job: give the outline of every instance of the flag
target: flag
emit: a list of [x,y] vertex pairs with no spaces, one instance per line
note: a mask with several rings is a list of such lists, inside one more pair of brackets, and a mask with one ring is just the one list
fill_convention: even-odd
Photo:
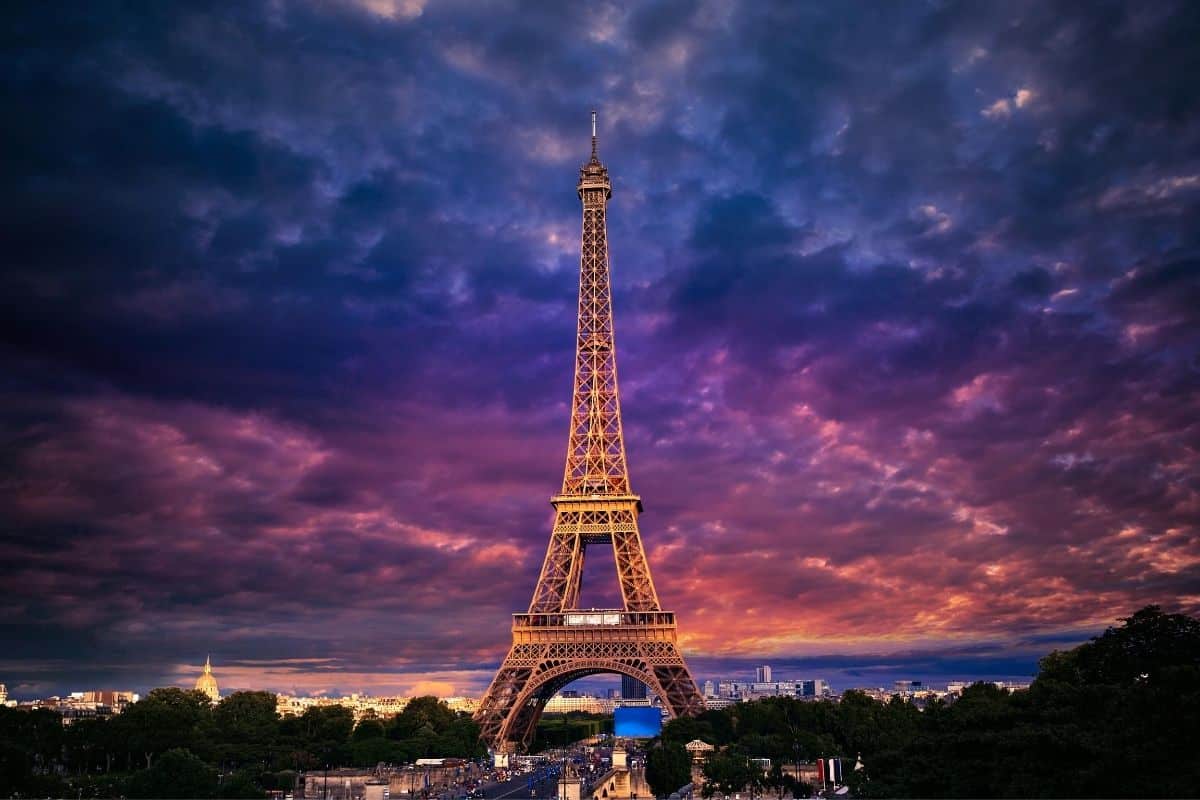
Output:
[[827,759],[822,759],[822,780],[828,779],[832,784],[837,785],[842,782],[842,766],[840,758],[829,758]]
[[821,781],[823,786],[826,781],[825,766],[825,758],[820,758],[817,763],[818,771],[818,777]]

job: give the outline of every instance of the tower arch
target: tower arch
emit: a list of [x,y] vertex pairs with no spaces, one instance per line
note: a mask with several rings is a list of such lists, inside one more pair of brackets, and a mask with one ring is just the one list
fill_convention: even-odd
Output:
[[667,693],[650,667],[637,659],[622,660],[592,659],[593,660],[568,661],[544,670],[530,680],[514,701],[515,713],[510,715],[500,733],[500,739],[518,744],[519,749],[528,747],[533,738],[536,728],[547,702],[562,689],[577,680],[597,674],[617,674],[630,677],[643,682],[661,701],[671,717],[675,717],[668,700]]

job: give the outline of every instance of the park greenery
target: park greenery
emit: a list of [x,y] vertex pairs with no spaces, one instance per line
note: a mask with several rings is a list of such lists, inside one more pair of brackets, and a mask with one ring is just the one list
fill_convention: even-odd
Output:
[[672,793],[691,782],[691,757],[682,744],[674,741],[666,741],[659,746],[651,748],[646,755],[645,780],[656,797],[668,797]]
[[[779,768],[781,764],[840,756],[853,795],[869,797],[1192,797],[1200,785],[1200,620],[1164,612],[1150,605],[1083,645],[1044,657],[1030,689],[1011,693],[982,682],[967,688],[955,702],[932,701],[922,710],[898,697],[884,703],[850,690],[837,702],[771,698],[671,721],[663,729],[660,748],[702,739],[719,748],[704,766],[704,796],[745,791],[803,796],[813,788],[797,784]],[[750,758],[770,758],[774,769],[766,773],[752,766]],[[852,769],[859,756],[865,769]]]
[[414,698],[402,712],[388,719],[364,718],[356,724],[349,709],[339,706],[312,707],[296,718],[278,716],[275,695],[265,692],[235,692],[213,706],[201,692],[162,687],[119,714],[107,719],[84,719],[64,728],[60,715],[52,711],[0,708],[0,796],[132,797],[262,797],[271,789],[291,790],[297,771],[353,766],[374,768],[379,762],[406,763],[422,757],[478,757],[485,754],[477,726],[466,714],[454,712],[435,697]]
[[[850,690],[837,702],[771,698],[670,721],[647,753],[647,781],[660,797],[691,781],[685,743],[698,738],[718,747],[703,766],[702,795],[739,793],[802,797],[820,788],[797,782],[781,766],[840,755],[854,797],[1194,797],[1200,780],[1196,743],[1200,725],[1200,621],[1148,606],[1084,645],[1044,657],[1030,689],[1010,693],[983,682],[967,688],[954,703],[932,700],[922,709],[897,697],[884,703]],[[398,716],[355,722],[349,710],[338,706],[313,707],[298,717],[278,717],[274,694],[238,691],[213,705],[199,692],[159,688],[115,718],[80,720],[67,727],[53,711],[0,708],[0,796],[122,797],[261,797],[270,789],[291,789],[297,770],[410,762],[421,757],[478,757],[485,753],[476,723],[432,697],[415,698]],[[546,717],[537,734],[544,744],[560,744],[603,732],[608,721],[584,715]],[[771,770],[760,770],[750,759],[770,758]]]
[[586,712],[574,711],[565,713],[544,714],[539,721],[530,748],[530,753],[538,753],[548,749],[559,748],[593,737],[613,733],[613,718],[611,714],[598,714]]

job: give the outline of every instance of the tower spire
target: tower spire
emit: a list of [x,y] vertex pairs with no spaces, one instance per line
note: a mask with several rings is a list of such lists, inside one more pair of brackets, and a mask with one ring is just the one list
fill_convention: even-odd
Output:
[[596,114],[593,110],[592,159],[581,168],[577,189],[583,208],[575,374],[570,433],[562,495],[627,494],[631,492],[626,466],[617,378],[609,262],[606,227],[606,204],[612,193],[608,172],[597,156]]
[[597,112],[593,109],[591,113],[591,162],[598,162],[598,148],[597,125]]

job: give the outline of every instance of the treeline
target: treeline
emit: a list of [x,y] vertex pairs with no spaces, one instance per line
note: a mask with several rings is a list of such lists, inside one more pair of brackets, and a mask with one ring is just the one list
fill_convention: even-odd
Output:
[[613,715],[574,711],[563,714],[544,714],[538,722],[534,739],[530,746],[530,753],[538,753],[548,749],[560,748],[585,739],[602,734],[611,734],[613,730]]
[[105,719],[84,719],[64,728],[60,715],[52,711],[0,708],[0,796],[141,797],[263,797],[268,789],[292,789],[296,771],[353,766],[372,767],[380,762],[407,763],[422,757],[478,757],[487,753],[479,740],[479,728],[466,714],[454,712],[435,697],[414,698],[401,713],[387,719],[365,718],[356,725],[350,710],[340,706],[312,707],[299,717],[280,717],[276,712],[276,696],[266,692],[237,692],[212,705],[202,693],[174,688],[155,689],[120,715]]
[[[807,792],[779,773],[779,764],[841,755],[847,782],[857,797],[1194,797],[1200,788],[1200,620],[1164,612],[1150,605],[1086,644],[1043,657],[1031,688],[1011,694],[986,683],[970,686],[955,703],[932,702],[922,711],[897,698],[883,704],[857,692],[847,692],[838,703],[772,698],[669,722],[662,734],[664,751],[656,760],[665,767],[684,742],[699,738],[719,747],[705,767],[705,794],[735,792],[752,783],[760,790]],[[774,775],[750,768],[749,758],[771,758]],[[861,756],[865,769],[854,772],[855,758]],[[661,779],[667,785],[679,776],[669,775]]]

